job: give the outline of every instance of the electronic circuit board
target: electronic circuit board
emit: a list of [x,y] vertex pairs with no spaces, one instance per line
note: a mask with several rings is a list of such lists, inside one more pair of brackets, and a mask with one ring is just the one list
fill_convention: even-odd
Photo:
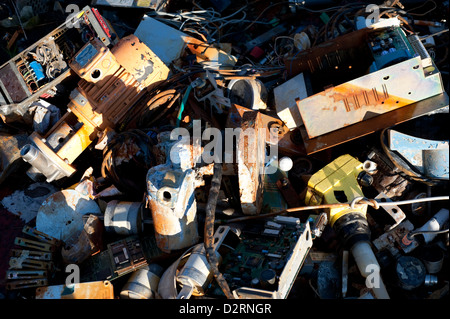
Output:
[[390,27],[392,28],[387,28],[380,32],[374,32],[370,37],[369,45],[372,52],[376,67],[376,70],[381,69],[400,62],[404,61],[413,57],[415,52],[405,34],[400,27]]
[[[246,290],[243,297],[253,298],[257,294],[260,298],[263,294],[269,298],[285,298],[289,292],[293,282],[312,244],[312,238],[309,223],[301,224],[298,218],[278,216],[273,219],[260,223],[249,223],[242,231],[240,242],[233,251],[224,256],[220,269],[229,286],[232,291],[242,292]],[[224,292],[213,282],[207,295],[222,296]]]
[[162,256],[163,252],[157,247],[154,236],[147,236],[143,238],[136,236],[130,236],[107,245],[107,249],[98,254],[91,257],[80,265],[81,282],[105,280],[112,280],[136,270],[145,266],[149,263],[157,258]]

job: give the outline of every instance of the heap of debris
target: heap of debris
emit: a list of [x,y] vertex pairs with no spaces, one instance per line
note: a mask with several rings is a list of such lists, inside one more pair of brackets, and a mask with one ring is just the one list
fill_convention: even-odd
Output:
[[3,250],[0,255],[1,298],[13,299],[204,299],[284,299],[288,298],[333,299],[438,299],[448,296],[449,277],[448,266],[449,225],[448,194],[449,165],[448,116],[448,2],[389,1],[382,3],[320,1],[308,3],[296,1],[193,1],[43,1],[13,0],[0,5],[1,54],[0,69],[0,230]]

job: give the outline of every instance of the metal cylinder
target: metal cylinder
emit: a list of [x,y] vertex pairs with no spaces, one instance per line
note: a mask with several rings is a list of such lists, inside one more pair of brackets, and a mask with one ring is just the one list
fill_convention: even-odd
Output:
[[444,260],[444,256],[443,251],[436,245],[432,245],[434,246],[428,247],[426,248],[423,253],[421,257],[421,259],[426,268],[428,273],[430,274],[434,274],[439,272],[442,268]]
[[426,275],[426,269],[423,263],[418,259],[414,257],[410,256],[401,256],[397,261],[395,270],[397,275],[397,283],[399,287],[405,290],[409,291],[419,287],[424,283]]
[[138,234],[143,231],[142,214],[143,203],[139,202],[130,202],[114,200],[109,202],[105,211],[104,222],[106,232],[112,232],[121,235],[129,235]]
[[[53,179],[53,175],[58,176],[59,172],[51,163],[50,165],[48,159],[44,156],[40,150],[31,144],[27,144],[21,149],[20,154],[24,161],[25,161],[32,165],[36,169],[40,172],[47,177],[47,181],[49,182]],[[31,177],[34,175],[28,175]]]
[[132,274],[127,282],[123,287],[120,293],[120,299],[155,299],[155,292],[157,292],[159,282],[164,270],[162,267],[156,264],[151,264],[147,266],[136,271]]
[[376,173],[377,173],[377,163],[374,162],[369,160],[366,160],[363,164],[363,168],[368,174],[372,175]]
[[[206,255],[206,251],[203,245],[197,245],[192,251],[191,255],[177,277],[177,281],[182,285],[190,286],[194,288],[193,295],[199,296],[203,295],[205,289],[211,281],[213,276],[211,271],[211,267],[209,263]],[[221,260],[221,256],[217,251],[216,254],[220,262]]]

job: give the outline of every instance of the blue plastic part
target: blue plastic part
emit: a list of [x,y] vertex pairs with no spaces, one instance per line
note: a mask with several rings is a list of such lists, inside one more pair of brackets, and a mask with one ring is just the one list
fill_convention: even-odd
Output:
[[39,81],[45,79],[46,77],[44,73],[43,67],[38,62],[34,61],[29,64],[33,71],[34,71],[37,81]]

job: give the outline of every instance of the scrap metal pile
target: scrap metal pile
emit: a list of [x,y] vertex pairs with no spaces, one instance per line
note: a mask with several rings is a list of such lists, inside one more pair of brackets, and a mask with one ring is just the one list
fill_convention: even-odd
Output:
[[0,119],[0,227],[2,246],[0,257],[0,298],[5,299],[340,299],[439,299],[448,297],[449,280],[448,261],[449,232],[448,187],[449,172],[448,109],[449,72],[448,49],[448,2],[406,0],[366,1],[269,1],[265,0],[129,1],[28,1],[14,0],[1,3]]

